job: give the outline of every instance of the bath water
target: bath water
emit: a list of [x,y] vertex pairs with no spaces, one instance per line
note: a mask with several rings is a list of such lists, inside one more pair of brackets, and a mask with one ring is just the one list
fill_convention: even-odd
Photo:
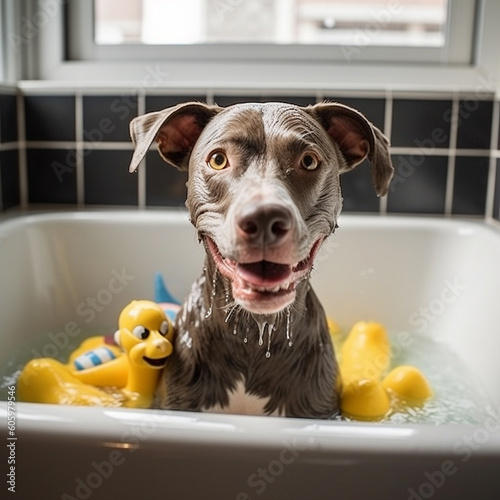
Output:
[[397,423],[428,423],[437,425],[454,423],[479,424],[493,420],[500,421],[500,414],[495,408],[483,384],[462,359],[450,348],[450,344],[434,339],[428,335],[412,334],[410,346],[401,350],[391,361],[391,368],[401,365],[413,365],[420,369],[429,382],[434,394],[422,407],[407,407],[405,411],[401,411],[388,416],[386,421]]
[[[399,349],[392,360],[391,368],[403,364],[413,365],[420,369],[428,380],[434,393],[433,397],[420,407],[409,407],[389,415],[383,421],[397,424],[422,423],[439,425],[452,423],[481,424],[492,419],[499,420],[499,415],[480,381],[469,369],[464,361],[450,349],[449,344],[435,340],[426,335],[413,334],[407,347]],[[3,360],[0,369],[0,400],[7,400],[8,386],[14,385],[19,374],[26,362],[34,357],[47,355],[48,335],[40,335],[35,339],[18,347],[15,352],[11,352],[8,358]],[[68,346],[51,350],[57,352],[55,357],[65,363],[69,355],[86,337],[96,335],[108,335],[114,332],[107,327],[89,332],[83,332],[75,338],[69,340]],[[289,342],[284,334],[281,339],[276,331],[273,342]],[[266,356],[267,344],[263,342],[261,355]],[[397,345],[397,335],[394,333],[392,345]],[[273,363],[272,355],[268,362]],[[227,334],[232,334],[231,328]]]

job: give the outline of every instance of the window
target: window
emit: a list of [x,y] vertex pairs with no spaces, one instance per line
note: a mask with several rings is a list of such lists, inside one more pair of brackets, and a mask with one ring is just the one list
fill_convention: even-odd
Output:
[[385,0],[278,0],[185,0],[181,2],[150,0],[95,0],[94,21],[95,25],[94,40],[98,45],[123,44],[241,43],[313,44],[320,45],[348,45],[365,44],[394,46],[441,47],[445,46],[448,0],[402,0],[389,2]]
[[[2,2],[10,32],[22,37],[19,45],[6,44],[11,79],[76,82],[80,84],[104,82],[139,85],[154,72],[156,85],[176,89],[216,88],[317,90],[334,88],[383,91],[394,89],[473,91],[485,79],[490,87],[497,88],[500,75],[498,59],[500,4],[497,0],[421,0],[144,0],[119,0],[111,16],[99,2],[110,2],[115,0],[25,0],[21,2]],[[176,6],[176,15],[181,15],[189,5],[188,21],[171,20],[170,28],[165,30],[170,16],[154,14],[153,3]],[[264,22],[247,22],[253,18],[246,12],[247,5],[269,6]],[[261,32],[250,34],[231,25],[239,17]],[[157,39],[162,30],[168,38],[181,31],[182,38]],[[160,27],[155,33],[145,28],[155,24]],[[245,35],[235,42],[234,35]]]
[[88,1],[74,0],[68,4],[70,15],[80,26],[69,33],[71,59],[79,60],[104,60],[130,58],[180,58],[256,60],[290,60],[337,62],[401,62],[454,63],[469,64],[472,58],[476,9],[475,0],[187,0],[94,0],[94,11],[88,10]]

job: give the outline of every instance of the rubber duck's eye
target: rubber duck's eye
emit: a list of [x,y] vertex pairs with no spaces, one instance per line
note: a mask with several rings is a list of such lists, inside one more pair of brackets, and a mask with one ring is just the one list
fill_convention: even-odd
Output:
[[316,155],[312,153],[307,153],[302,156],[300,164],[302,168],[303,168],[307,170],[315,170],[320,164],[320,162]]
[[143,340],[147,339],[150,333],[150,331],[143,326],[139,325],[132,330],[133,335],[142,340]]
[[160,326],[160,327],[159,331],[161,335],[166,335],[168,332],[169,328],[169,324],[167,321],[163,321]]
[[229,166],[229,162],[227,157],[224,153],[220,151],[216,151],[210,155],[208,162],[208,165],[212,168],[216,170],[221,170]]

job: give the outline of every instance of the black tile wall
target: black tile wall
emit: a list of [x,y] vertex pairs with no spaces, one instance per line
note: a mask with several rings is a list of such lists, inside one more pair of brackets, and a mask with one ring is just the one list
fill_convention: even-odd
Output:
[[75,96],[31,96],[29,95],[25,97],[25,111],[26,139],[33,141],[75,141]]
[[[159,110],[187,101],[207,101],[205,92],[138,96],[134,91],[83,95],[81,101],[72,94],[54,95],[24,93],[26,151],[18,149],[17,96],[12,90],[3,94],[0,87],[0,210],[20,204],[20,157],[25,154],[28,184],[24,197],[28,203],[63,203],[87,205],[120,205],[135,206],[139,203],[153,207],[184,206],[187,175],[164,163],[155,150],[147,154],[143,174],[130,175],[127,169],[132,150],[129,134],[129,121],[137,115],[139,107],[147,112]],[[368,161],[341,177],[345,212],[379,213],[382,207],[389,213],[473,215],[477,216],[492,215],[500,220],[500,158],[498,162],[495,189],[488,190],[490,151],[499,156],[497,137],[491,145],[492,118],[496,115],[493,100],[461,97],[457,102],[453,94],[427,95],[397,94],[393,97],[328,93],[321,100],[342,103],[359,110],[376,126],[382,130],[389,118],[395,174],[386,202],[376,197],[373,189]],[[218,92],[210,99],[222,106],[243,102],[282,101],[304,106],[316,103],[316,93],[281,95]],[[76,149],[81,153],[82,177],[76,175]],[[494,192],[493,213],[487,199],[489,192]],[[80,103],[82,122],[76,125]],[[456,137],[452,125],[453,118],[457,118]],[[386,117],[386,110],[392,110],[392,116]],[[139,175],[144,175],[144,182],[139,182]]]
[[16,142],[18,138],[17,102],[17,96],[13,95],[0,95],[0,142],[3,143]]
[[145,106],[146,112],[159,111],[166,108],[171,107],[184,102],[193,101],[206,102],[206,97],[202,95],[182,96],[166,96],[156,95],[154,96],[146,96],[146,104]]
[[0,212],[17,206],[21,203],[20,186],[18,135],[17,98],[16,90],[4,91],[3,87],[0,91]]
[[128,168],[131,157],[131,151],[109,150],[85,150],[84,155],[84,175],[85,203],[89,205],[137,205],[138,201],[137,174],[133,174],[129,173]]
[[488,181],[489,161],[489,157],[456,157],[453,193],[453,202],[452,213],[463,215],[485,215],[487,187]]
[[373,98],[348,98],[342,97],[338,98],[329,96],[325,99],[332,102],[338,102],[351,107],[359,111],[365,115],[367,119],[380,129],[383,130],[385,122],[385,99]]
[[445,200],[448,156],[437,156],[393,155],[393,162],[396,172],[388,194],[387,206],[388,212],[402,213],[443,214],[445,209]]
[[27,151],[27,166],[29,198],[29,203],[43,203],[47,204],[54,203],[74,204],[77,203],[76,160],[76,152],[73,150],[51,149],[33,149],[29,148]]
[[371,179],[370,168],[370,163],[366,160],[354,170],[345,173],[340,177],[343,200],[343,210],[350,212],[370,212],[375,213],[379,211],[380,203],[379,199],[376,195]]
[[270,101],[284,102],[301,106],[307,106],[315,103],[317,99],[313,96],[287,96],[279,97],[281,96],[243,95],[226,96],[222,95],[214,95],[214,102],[220,106],[227,106],[247,102],[272,102]]
[[129,141],[130,137],[129,132],[129,121],[137,115],[137,96],[133,95],[125,95],[117,96],[83,96],[83,137],[85,141],[90,143],[116,141]]
[[0,199],[0,210],[5,210],[16,206],[20,204],[19,168],[19,153],[17,149],[10,149],[12,150],[0,151],[0,184],[1,188]]
[[392,146],[406,147],[431,148],[446,148],[449,146],[450,134],[450,126],[452,118],[452,102],[447,100],[404,99],[393,99],[392,133],[391,142]]
[[146,204],[149,206],[184,206],[186,198],[186,189],[187,173],[179,171],[178,169],[166,163],[156,151],[150,151],[147,156],[146,185]]
[[458,119],[457,148],[464,149],[490,149],[492,120],[492,113],[493,105],[492,101],[480,101],[476,99],[461,100],[459,104]]

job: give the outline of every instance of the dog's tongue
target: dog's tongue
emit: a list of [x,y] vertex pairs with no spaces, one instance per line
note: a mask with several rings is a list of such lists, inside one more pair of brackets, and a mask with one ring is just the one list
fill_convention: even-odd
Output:
[[290,265],[275,263],[263,260],[255,263],[239,264],[237,267],[239,276],[247,282],[257,286],[272,286],[283,282],[293,273]]

